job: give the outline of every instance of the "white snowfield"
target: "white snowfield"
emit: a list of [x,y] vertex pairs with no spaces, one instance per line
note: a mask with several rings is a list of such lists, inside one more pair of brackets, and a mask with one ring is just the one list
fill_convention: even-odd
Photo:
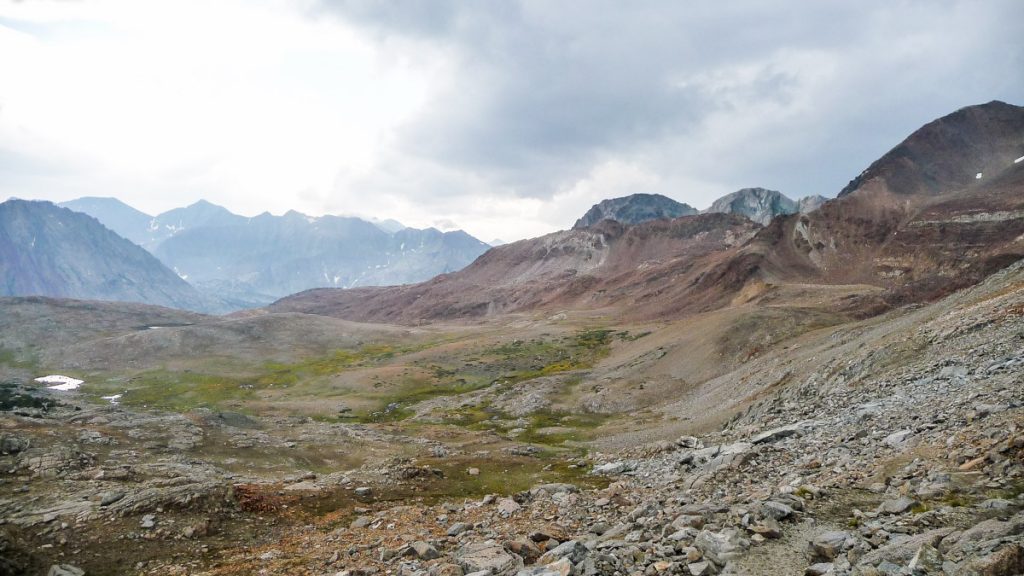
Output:
[[110,404],[115,405],[119,404],[119,401],[123,394],[117,394],[109,396],[102,396],[101,399],[109,401]]
[[1014,160],[1015,165],[1016,164],[1021,162],[1024,161],[1024,156],[1022,156]]
[[68,391],[77,389],[84,381],[61,375],[50,375],[41,377],[35,379],[35,381],[44,384],[48,384],[47,388],[49,389],[61,391]]

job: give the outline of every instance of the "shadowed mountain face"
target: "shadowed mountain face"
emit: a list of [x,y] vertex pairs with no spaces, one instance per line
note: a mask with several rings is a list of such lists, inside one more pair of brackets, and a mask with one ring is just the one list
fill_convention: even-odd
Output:
[[592,226],[604,220],[612,220],[624,224],[634,224],[657,219],[670,219],[688,215],[694,215],[699,212],[688,204],[680,203],[665,196],[654,194],[634,194],[629,196],[605,200],[595,205],[581,218],[574,224],[573,229],[580,229]]
[[[622,306],[635,318],[657,313],[669,317],[770,297],[778,286],[812,284],[817,286],[860,285],[863,291],[836,304],[861,314],[873,314],[902,303],[930,300],[976,282],[993,271],[1024,257],[1024,161],[1014,162],[1024,155],[1024,108],[997,102],[965,108],[921,128],[863,173],[837,198],[808,213],[777,217],[761,230],[740,216],[711,213],[628,226],[606,220],[656,218],[663,201],[634,196],[599,203],[571,230],[495,248],[464,271],[410,287],[342,292],[323,290],[298,294],[274,304],[275,309],[314,312],[361,320],[397,322],[479,316],[504,311],[582,307]],[[765,191],[768,207],[781,198]]]
[[45,202],[12,200],[0,204],[0,295],[30,295],[139,302],[195,310],[210,309],[211,303],[149,253],[106,228],[92,217]]
[[113,198],[83,198],[63,204],[70,208],[86,212],[115,231],[149,250],[175,272],[205,293],[228,302],[230,308],[258,306],[292,293],[316,287],[343,287],[404,284],[426,280],[438,274],[460,270],[490,247],[462,231],[443,233],[437,230],[407,228],[392,220],[372,223],[358,218],[328,216],[315,219],[293,211],[279,217],[267,213],[251,218],[236,215],[222,207],[202,201],[152,217],[136,210]]

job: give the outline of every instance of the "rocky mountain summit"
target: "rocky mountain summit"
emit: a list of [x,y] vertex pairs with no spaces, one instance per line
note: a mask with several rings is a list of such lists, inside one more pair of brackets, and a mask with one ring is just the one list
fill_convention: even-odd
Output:
[[590,227],[604,220],[612,220],[626,225],[635,224],[657,219],[671,219],[683,216],[699,214],[699,211],[688,205],[659,194],[633,194],[628,196],[604,200],[590,208],[573,226],[574,230]]
[[777,216],[798,213],[812,212],[828,200],[821,196],[809,196],[796,201],[789,198],[780,192],[761,188],[744,188],[716,200],[705,212],[718,213],[729,213],[743,215],[760,224],[766,225]]

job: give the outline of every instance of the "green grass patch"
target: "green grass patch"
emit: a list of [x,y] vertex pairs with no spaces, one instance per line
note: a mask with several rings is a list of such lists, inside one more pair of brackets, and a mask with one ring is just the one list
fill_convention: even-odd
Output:
[[963,495],[958,493],[951,492],[944,495],[939,501],[942,505],[952,507],[968,507],[972,505],[971,500]]
[[592,436],[590,432],[608,421],[611,416],[600,414],[588,413],[574,414],[566,412],[545,410],[534,413],[528,417],[529,423],[515,439],[535,444],[560,445],[570,441],[577,442],[589,440]]
[[397,347],[381,344],[365,345],[356,350],[343,349],[337,350],[327,355],[303,360],[293,363],[267,362],[262,366],[261,375],[257,377],[256,383],[262,385],[291,385],[306,379],[332,375],[355,368],[378,365],[401,355],[418,350],[412,347]]
[[580,331],[571,336],[555,340],[537,339],[526,341],[517,340],[482,353],[484,357],[498,357],[490,364],[504,368],[498,382],[508,385],[540,377],[549,376],[571,371],[590,368],[599,360],[607,356],[614,333],[610,330],[602,329]]
[[189,372],[174,372],[158,370],[140,374],[129,381],[128,388],[121,400],[125,405],[183,412],[200,407],[215,408],[229,401],[240,401],[256,399],[256,385],[253,380]]
[[[489,494],[510,494],[527,490],[540,483],[568,483],[583,487],[599,488],[607,486],[608,480],[604,478],[588,476],[583,468],[570,468],[568,463],[561,461],[548,461],[538,458],[500,458],[460,459],[456,462],[438,461],[430,463],[442,470],[446,476],[443,482],[443,495],[447,497],[467,497],[474,498]],[[480,472],[478,476],[471,476],[465,471],[471,467],[479,468]]]
[[36,370],[38,369],[38,361],[35,357],[28,354],[7,348],[0,347],[0,365],[4,365],[13,368]]
[[910,509],[911,514],[921,514],[930,511],[931,507],[925,503],[922,502],[917,504]]
[[436,379],[427,380],[419,379],[411,379],[397,391],[392,393],[375,397],[378,407],[372,410],[352,414],[347,420],[366,423],[383,422],[393,422],[407,419],[416,413],[410,407],[423,401],[442,396],[452,396],[470,392],[489,386],[489,381],[478,379],[468,380],[464,378],[454,378],[450,376],[440,381]]

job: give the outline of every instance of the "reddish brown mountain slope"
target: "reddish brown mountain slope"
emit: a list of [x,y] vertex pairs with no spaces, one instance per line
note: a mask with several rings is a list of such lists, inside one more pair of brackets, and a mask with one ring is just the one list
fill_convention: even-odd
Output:
[[562,232],[493,249],[464,270],[417,285],[379,289],[309,291],[278,301],[271,309],[324,314],[362,321],[407,323],[422,320],[478,317],[495,313],[537,309],[618,307],[630,318],[645,319],[675,316],[714,309],[734,302],[780,296],[771,286],[799,284],[824,285],[871,285],[886,289],[882,296],[869,289],[864,297],[844,299],[845,309],[868,315],[902,303],[933,299],[972,283],[1024,256],[1024,162],[1013,162],[1024,155],[1024,108],[996,102],[961,109],[922,127],[853,180],[837,198],[811,213],[777,218],[755,234],[757,226],[742,218],[708,214],[625,227],[610,222],[590,229]]
[[[668,309],[683,308],[683,303],[674,301],[699,280],[701,273],[721,262],[754,234],[759,226],[742,217],[723,214],[708,214],[648,222],[628,227],[610,220],[584,230],[564,231],[491,249],[466,269],[415,285],[373,289],[336,290],[332,289],[311,290],[281,300],[271,306],[274,311],[296,311],[336,316],[354,320],[405,323],[419,320],[478,317],[496,313],[545,308],[598,308],[615,304],[629,306],[635,313],[656,315]],[[702,297],[709,301],[718,301],[719,293],[708,292]]]
[[777,219],[739,252],[739,257],[756,263],[758,278],[768,282],[810,282],[828,284],[868,284],[889,288],[888,304],[931,299],[972,283],[1024,256],[1024,162],[1013,162],[1024,154],[1024,108],[997,102],[966,108],[926,125],[866,170],[840,196],[813,213]]

